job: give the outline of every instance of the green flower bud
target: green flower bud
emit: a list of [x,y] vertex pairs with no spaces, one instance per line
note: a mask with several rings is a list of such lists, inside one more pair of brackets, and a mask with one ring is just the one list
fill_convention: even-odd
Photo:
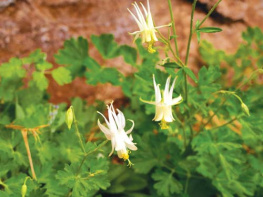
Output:
[[66,115],[66,120],[65,120],[68,127],[70,129],[72,125],[74,118],[73,111],[73,107],[72,106],[67,110]]
[[249,109],[246,104],[245,104],[242,102],[241,106],[244,113],[248,116],[250,116]]
[[27,189],[27,185],[23,184],[22,188],[21,189],[21,193],[22,197],[25,197],[26,195]]

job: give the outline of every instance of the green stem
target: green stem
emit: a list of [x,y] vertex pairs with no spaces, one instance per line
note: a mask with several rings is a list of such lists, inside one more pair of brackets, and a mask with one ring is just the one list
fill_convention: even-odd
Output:
[[185,66],[181,59],[177,56],[172,48],[170,43],[161,33],[157,28],[156,30],[158,34],[161,38],[161,41],[168,46],[169,49],[176,60],[180,63],[182,67]]
[[81,136],[78,128],[78,125],[74,110],[73,106],[71,106],[72,108],[74,124],[77,136],[78,136],[79,140],[79,142],[81,146],[83,153],[87,153],[86,152]]
[[252,73],[248,79],[244,81],[244,83],[237,87],[235,90],[236,91],[240,89],[245,85],[256,76],[257,73],[262,73],[263,71],[263,69],[258,69]]
[[199,28],[206,20],[212,13],[218,5],[222,0],[218,0],[216,4],[213,6],[205,17],[199,24],[197,28],[198,30]]
[[[197,1],[198,0],[194,0],[193,4],[192,5],[191,19],[190,26],[190,31],[188,41],[186,54],[185,63],[186,67],[188,63],[188,61],[189,56],[191,41],[193,33],[192,27],[193,29],[193,23],[194,13]],[[183,71],[184,79],[184,85],[185,89],[184,87],[185,99],[187,105],[188,99],[188,91],[187,76],[185,71]]]
[[223,124],[218,126],[211,129],[209,130],[214,130],[225,126],[231,123],[240,118],[241,117],[236,117]]
[[190,32],[188,40],[187,49],[185,63],[186,66],[188,64],[188,60],[190,49],[191,41],[193,33],[192,27],[193,29],[193,21],[194,13],[197,1],[198,0],[194,0],[193,4],[192,5],[191,19],[190,26]]
[[175,118],[179,123],[181,126],[183,130],[183,134],[184,142],[183,140],[184,144],[184,148],[186,149],[186,143],[187,145],[186,138],[186,134],[184,125],[181,121],[176,115],[177,114],[173,114]]
[[206,123],[201,127],[200,131],[202,131],[206,125],[208,125],[213,118],[225,103],[227,101],[227,97],[221,104],[222,105],[219,105],[215,112],[214,112],[212,116],[210,116],[210,117]]
[[172,174],[175,174],[173,173],[177,174],[187,177],[189,177],[190,178],[191,176],[192,178],[201,179],[207,179],[204,177],[192,175],[190,174],[190,177],[189,176],[189,174],[190,172],[187,173],[187,174],[183,172],[176,171],[176,170],[170,167],[166,164],[165,163],[161,163],[160,165],[165,168],[171,171]]
[[[168,4],[169,8],[170,16],[172,23],[172,25],[173,35],[176,36],[175,22],[174,19],[172,7],[171,0],[168,0]],[[176,37],[174,37],[174,40],[176,52],[176,53],[179,58],[179,52],[178,48],[177,41]]]
[[187,194],[188,187],[190,178],[191,178],[191,176],[190,172],[187,172],[187,177],[184,190],[184,194]]
[[91,154],[95,152],[102,147],[109,141],[107,140],[104,141],[98,146],[93,150],[85,154],[78,169],[77,174],[78,175],[79,174],[82,167],[87,157]]

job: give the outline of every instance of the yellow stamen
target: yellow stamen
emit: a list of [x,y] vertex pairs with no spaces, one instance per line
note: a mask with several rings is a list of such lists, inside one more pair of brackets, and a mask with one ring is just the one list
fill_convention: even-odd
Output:
[[167,123],[163,118],[159,124],[162,130],[163,129],[168,129],[169,127],[167,124]]
[[156,51],[156,50],[152,48],[154,43],[153,41],[152,41],[148,43],[148,52],[151,53],[155,53]]
[[121,155],[124,161],[129,160],[129,156],[127,152],[126,153],[122,153],[122,155]]
[[126,165],[130,168],[133,164],[134,165],[128,158],[128,165]]

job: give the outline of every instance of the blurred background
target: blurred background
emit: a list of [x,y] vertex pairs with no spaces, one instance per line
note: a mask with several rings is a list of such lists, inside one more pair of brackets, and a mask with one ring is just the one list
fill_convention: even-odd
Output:
[[[104,33],[113,33],[118,44],[125,44],[132,45],[133,38],[128,33],[139,29],[127,9],[128,8],[134,11],[132,4],[134,0],[0,0],[0,63],[7,62],[12,56],[22,57],[27,55],[35,49],[40,48],[48,54],[47,60],[55,64],[53,56],[62,47],[65,40],[74,37],[82,36],[89,40],[92,34],[98,35]],[[223,32],[212,34],[203,34],[201,39],[205,39],[212,43],[217,49],[221,49],[229,53],[234,53],[242,41],[241,34],[248,27],[252,27],[257,26],[263,29],[263,0],[223,0],[209,19],[204,23],[203,27],[208,26],[214,26],[223,29]],[[69,102],[71,97],[75,96],[79,96],[85,99],[90,103],[97,99],[108,101],[124,97],[119,87],[113,87],[109,84],[104,85],[92,86],[86,84],[84,79],[78,78],[71,84],[61,87],[51,80],[48,90],[51,94],[50,101],[54,103]],[[178,37],[178,43],[181,56],[184,59],[189,31],[191,8],[192,0],[172,0],[175,17],[176,28]],[[152,16],[157,26],[167,24],[171,21],[166,0],[150,0]],[[114,61],[104,62],[96,50],[94,46],[90,45],[89,54],[103,65],[117,67],[123,74],[128,74],[133,72],[133,68],[125,64],[121,58],[114,59]],[[217,0],[198,0],[194,24],[197,20],[201,21]],[[194,37],[191,47],[189,65],[195,72],[202,65],[202,61],[199,55],[196,37]],[[161,32],[167,35],[167,28],[163,28]],[[146,4],[146,0],[141,1]]]

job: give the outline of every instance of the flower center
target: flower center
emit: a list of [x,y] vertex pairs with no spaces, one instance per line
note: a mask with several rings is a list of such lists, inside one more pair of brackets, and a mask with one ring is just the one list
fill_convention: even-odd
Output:
[[126,153],[122,153],[122,155],[121,155],[124,161],[128,160],[129,159],[129,155],[127,151]]
[[166,124],[168,123],[164,120],[164,117],[159,124],[162,130],[163,129],[167,129],[170,127]]
[[156,51],[156,50],[152,48],[154,43],[154,41],[150,41],[149,43],[148,41],[148,52],[151,53],[155,53]]

